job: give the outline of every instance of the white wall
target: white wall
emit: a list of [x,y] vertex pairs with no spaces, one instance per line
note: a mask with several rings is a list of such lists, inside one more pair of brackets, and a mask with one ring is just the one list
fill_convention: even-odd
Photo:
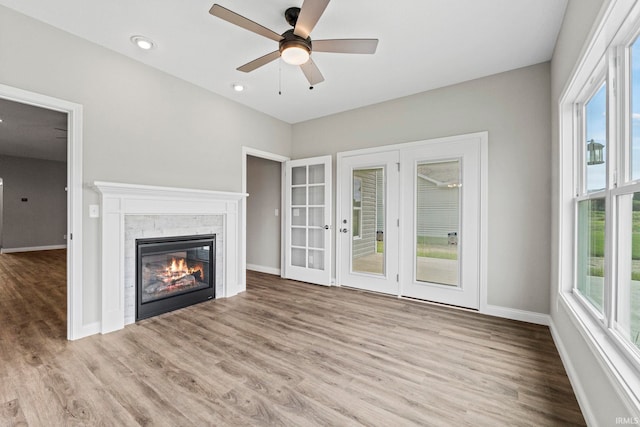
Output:
[[488,229],[488,302],[493,305],[539,313],[549,313],[550,181],[550,75],[548,62],[390,101],[323,118],[293,125],[292,158],[300,158],[343,151],[483,131],[489,131]]
[[[247,243],[246,248],[248,269],[254,268],[260,271],[275,273],[281,269],[281,163],[274,161],[247,155],[247,192],[249,196],[247,200]],[[278,209],[278,216],[275,215],[275,209]]]
[[598,360],[576,326],[571,317],[562,304],[558,305],[558,272],[560,268],[572,269],[571,260],[566,260],[564,265],[559,265],[558,244],[558,235],[559,151],[558,102],[574,68],[579,60],[584,46],[605,0],[569,0],[563,24],[551,63],[552,165],[552,183],[553,195],[552,216],[551,275],[551,308],[552,324],[560,349],[564,350],[564,361],[571,376],[572,382],[586,416],[596,425],[608,426],[615,425],[615,418],[629,416],[620,398]]
[[[128,58],[0,6],[0,83],[81,104],[84,108],[83,153],[84,182],[88,184],[96,180],[215,190],[241,191],[241,146],[246,145],[266,151],[289,156],[291,140],[291,126],[285,123],[139,63]],[[88,217],[88,205],[98,203],[98,195],[88,187],[84,192],[83,245],[83,325],[98,321],[100,306],[99,245],[99,221]]]
[[[6,249],[29,248],[47,246],[65,245],[66,241],[63,236],[67,234],[66,225],[66,209],[67,195],[65,190],[66,184],[66,163],[62,162],[0,155],[0,176],[3,180],[4,195],[3,214],[0,218],[3,222],[2,248]],[[24,197],[27,201],[23,202]]]

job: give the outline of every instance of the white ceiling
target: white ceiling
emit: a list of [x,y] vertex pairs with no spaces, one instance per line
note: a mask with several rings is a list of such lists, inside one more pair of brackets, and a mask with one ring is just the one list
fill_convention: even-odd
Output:
[[7,100],[0,98],[0,149],[0,154],[19,157],[24,157],[60,161],[66,161],[67,135],[67,114]]
[[[317,52],[312,56],[326,80],[311,90],[301,71],[296,67],[275,61],[250,73],[238,72],[236,68],[277,48],[277,43],[210,15],[208,11],[215,2],[279,33],[290,28],[282,15],[289,6],[302,6],[302,0],[0,0],[1,4],[38,19],[289,123],[295,123],[550,60],[562,21],[567,0],[400,0],[394,1],[332,0],[311,35],[312,39],[345,38],[380,38],[376,55],[351,55]],[[158,47],[146,52],[134,47],[129,38],[133,35],[144,35],[154,40]],[[243,93],[235,93],[231,87],[236,81],[247,86]],[[280,72],[282,95],[278,94]]]

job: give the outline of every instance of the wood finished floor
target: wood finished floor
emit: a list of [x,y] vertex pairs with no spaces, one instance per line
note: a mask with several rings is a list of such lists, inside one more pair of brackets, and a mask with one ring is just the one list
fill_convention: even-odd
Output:
[[584,421],[547,327],[483,316],[478,314],[346,289],[322,287],[291,281],[260,273],[248,272],[248,291],[236,297],[211,301],[140,322],[115,333],[90,337],[74,342],[66,341],[65,251],[50,251],[37,253],[0,255],[0,426],[135,425],[179,426],[232,425],[341,426],[356,425],[379,426],[427,425],[442,426],[511,426],[584,425]]

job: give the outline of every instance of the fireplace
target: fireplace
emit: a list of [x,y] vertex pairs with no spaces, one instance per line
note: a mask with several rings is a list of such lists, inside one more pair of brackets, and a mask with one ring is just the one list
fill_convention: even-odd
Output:
[[215,249],[216,235],[206,235],[186,236],[163,238],[136,239],[136,321],[215,298]]

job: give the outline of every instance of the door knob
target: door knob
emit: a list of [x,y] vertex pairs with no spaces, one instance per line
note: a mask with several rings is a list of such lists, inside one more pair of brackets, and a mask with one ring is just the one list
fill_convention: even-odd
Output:
[[327,230],[331,227],[329,225],[325,225],[324,228],[326,230]]
[[346,228],[344,228],[339,230],[341,231],[339,232],[346,233],[348,232],[348,229]]

